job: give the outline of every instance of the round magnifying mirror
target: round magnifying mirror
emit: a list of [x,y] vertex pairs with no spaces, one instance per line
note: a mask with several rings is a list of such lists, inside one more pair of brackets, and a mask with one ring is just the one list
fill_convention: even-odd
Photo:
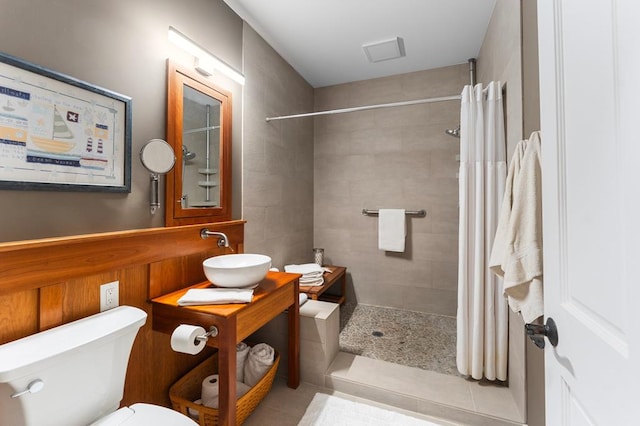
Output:
[[169,172],[174,166],[176,159],[173,149],[167,142],[161,139],[152,139],[143,146],[140,152],[140,158],[144,167],[152,173],[157,174],[164,174]]
[[152,139],[143,146],[140,152],[140,158],[144,167],[151,172],[150,203],[150,210],[153,215],[160,206],[159,197],[159,175],[167,173],[173,168],[176,160],[175,154],[172,147],[166,141],[159,139]]

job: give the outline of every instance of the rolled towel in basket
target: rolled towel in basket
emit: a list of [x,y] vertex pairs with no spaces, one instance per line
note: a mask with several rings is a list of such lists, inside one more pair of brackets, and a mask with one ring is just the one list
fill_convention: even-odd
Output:
[[244,383],[251,387],[255,386],[262,377],[266,374],[273,364],[275,359],[275,351],[271,346],[265,343],[260,343],[251,348],[246,360],[244,370]]
[[236,375],[236,380],[239,382],[244,382],[244,365],[248,356],[250,348],[245,342],[241,342],[236,345],[237,354]]

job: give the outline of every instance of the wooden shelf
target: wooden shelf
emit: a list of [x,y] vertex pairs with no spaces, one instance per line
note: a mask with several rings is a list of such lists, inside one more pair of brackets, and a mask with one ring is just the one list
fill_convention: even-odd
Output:
[[[332,273],[325,272],[323,276],[324,280],[324,284],[321,286],[304,286],[300,285],[300,292],[306,293],[311,300],[318,300],[331,302],[340,304],[341,305],[345,303],[346,299],[346,267],[330,265],[324,265],[324,267],[331,269]],[[324,293],[337,282],[340,282],[341,290],[341,295],[326,294]]]

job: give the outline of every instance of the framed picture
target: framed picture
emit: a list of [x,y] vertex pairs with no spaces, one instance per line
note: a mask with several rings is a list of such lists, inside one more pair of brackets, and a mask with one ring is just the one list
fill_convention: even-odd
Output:
[[0,52],[0,189],[74,191],[131,192],[131,139],[132,103],[131,98],[24,61]]

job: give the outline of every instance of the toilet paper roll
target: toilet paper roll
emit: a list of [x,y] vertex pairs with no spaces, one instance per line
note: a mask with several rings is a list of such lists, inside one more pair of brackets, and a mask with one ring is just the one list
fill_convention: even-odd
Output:
[[201,398],[203,405],[212,408],[218,408],[219,382],[219,376],[216,374],[206,376],[202,383]]
[[196,339],[197,336],[201,336],[206,333],[203,327],[182,324],[175,329],[171,336],[171,347],[173,351],[194,355],[202,351],[206,347],[205,343]]
[[[218,409],[219,403],[219,376],[215,374],[206,377],[203,381],[202,386],[201,403],[206,407]],[[246,394],[251,388],[251,387],[241,382],[236,382],[236,398],[239,398]]]

